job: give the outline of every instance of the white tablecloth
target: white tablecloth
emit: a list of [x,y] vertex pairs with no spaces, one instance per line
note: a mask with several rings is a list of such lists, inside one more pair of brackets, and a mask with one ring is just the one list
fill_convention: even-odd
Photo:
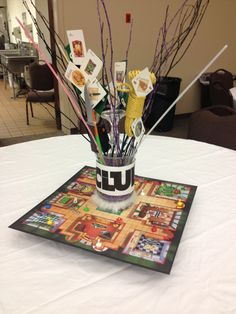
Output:
[[190,212],[170,276],[90,253],[85,251],[10,229],[8,226],[53,192],[80,169],[84,165],[95,166],[95,157],[90,151],[89,144],[79,136],[73,135],[40,140],[0,148],[0,313],[58,313],[75,314],[152,313],[201,314],[236,313],[236,151],[194,141],[150,136],[137,153],[136,174],[145,176],[197,185],[198,189]]

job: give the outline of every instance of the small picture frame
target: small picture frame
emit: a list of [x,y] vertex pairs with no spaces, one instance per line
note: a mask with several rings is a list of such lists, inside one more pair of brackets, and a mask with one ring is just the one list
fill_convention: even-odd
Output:
[[137,119],[132,123],[131,128],[133,132],[133,134],[137,142],[138,143],[139,143],[143,136],[145,132],[145,129],[141,118],[140,118],[138,119]]

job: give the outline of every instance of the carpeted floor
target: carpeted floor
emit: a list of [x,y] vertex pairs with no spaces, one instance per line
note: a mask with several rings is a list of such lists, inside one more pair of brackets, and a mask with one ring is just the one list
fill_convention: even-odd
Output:
[[44,138],[54,137],[57,136],[61,136],[65,134],[61,131],[56,131],[58,132],[51,133],[39,134],[35,135],[31,135],[16,137],[0,139],[0,147],[2,147],[7,146],[24,142],[36,140]]
[[181,115],[176,115],[174,119],[173,127],[170,131],[164,132],[159,132],[161,131],[155,132],[153,132],[152,135],[165,136],[171,137],[182,138],[186,139],[187,137],[189,124],[190,116],[192,114],[183,114]]
[[[189,115],[187,114],[185,115],[179,115],[175,116],[174,120],[173,127],[170,131],[164,132],[153,132],[152,135],[164,136],[180,138],[187,138],[189,119]],[[9,138],[0,139],[0,147],[7,146],[14,144],[30,141],[45,138],[64,135],[65,134],[61,131],[55,131],[57,132],[42,134],[24,136]]]

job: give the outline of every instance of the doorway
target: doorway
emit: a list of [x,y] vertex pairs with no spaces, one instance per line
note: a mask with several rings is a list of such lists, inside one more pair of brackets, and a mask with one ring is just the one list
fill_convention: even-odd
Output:
[[[14,100],[13,97],[12,89],[8,81],[5,87],[2,76],[0,76],[0,139],[29,136],[38,136],[48,134],[58,133],[58,126],[60,123],[60,115],[56,117],[59,119],[59,123],[55,120],[56,116],[55,109],[48,106],[43,106],[40,104],[33,104],[34,110],[34,118],[30,118],[30,124],[26,125],[25,96],[21,95]],[[19,19],[25,18],[27,25],[31,24],[32,30],[36,35],[36,31],[32,22],[31,18],[22,2],[18,0],[7,0],[7,7],[0,7],[0,35],[3,34],[5,43],[12,47],[19,48],[19,40],[13,38],[11,34],[9,37],[8,30],[12,33],[12,29],[17,27],[14,23],[15,16],[19,16]],[[47,17],[49,16],[48,11],[48,0],[34,0],[35,6]],[[29,42],[22,36],[21,44],[25,42],[29,46]],[[50,37],[48,31],[47,40],[50,46]],[[32,0],[27,0],[26,2],[29,6]],[[36,20],[39,18],[35,11],[34,13]]]

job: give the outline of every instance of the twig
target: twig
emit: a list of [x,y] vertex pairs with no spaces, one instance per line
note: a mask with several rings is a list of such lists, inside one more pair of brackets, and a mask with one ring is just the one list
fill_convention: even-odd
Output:
[[133,23],[133,19],[131,20],[130,29],[129,36],[128,45],[126,51],[125,57],[126,63],[126,72],[127,74],[128,64],[128,57],[131,43],[132,37]]

